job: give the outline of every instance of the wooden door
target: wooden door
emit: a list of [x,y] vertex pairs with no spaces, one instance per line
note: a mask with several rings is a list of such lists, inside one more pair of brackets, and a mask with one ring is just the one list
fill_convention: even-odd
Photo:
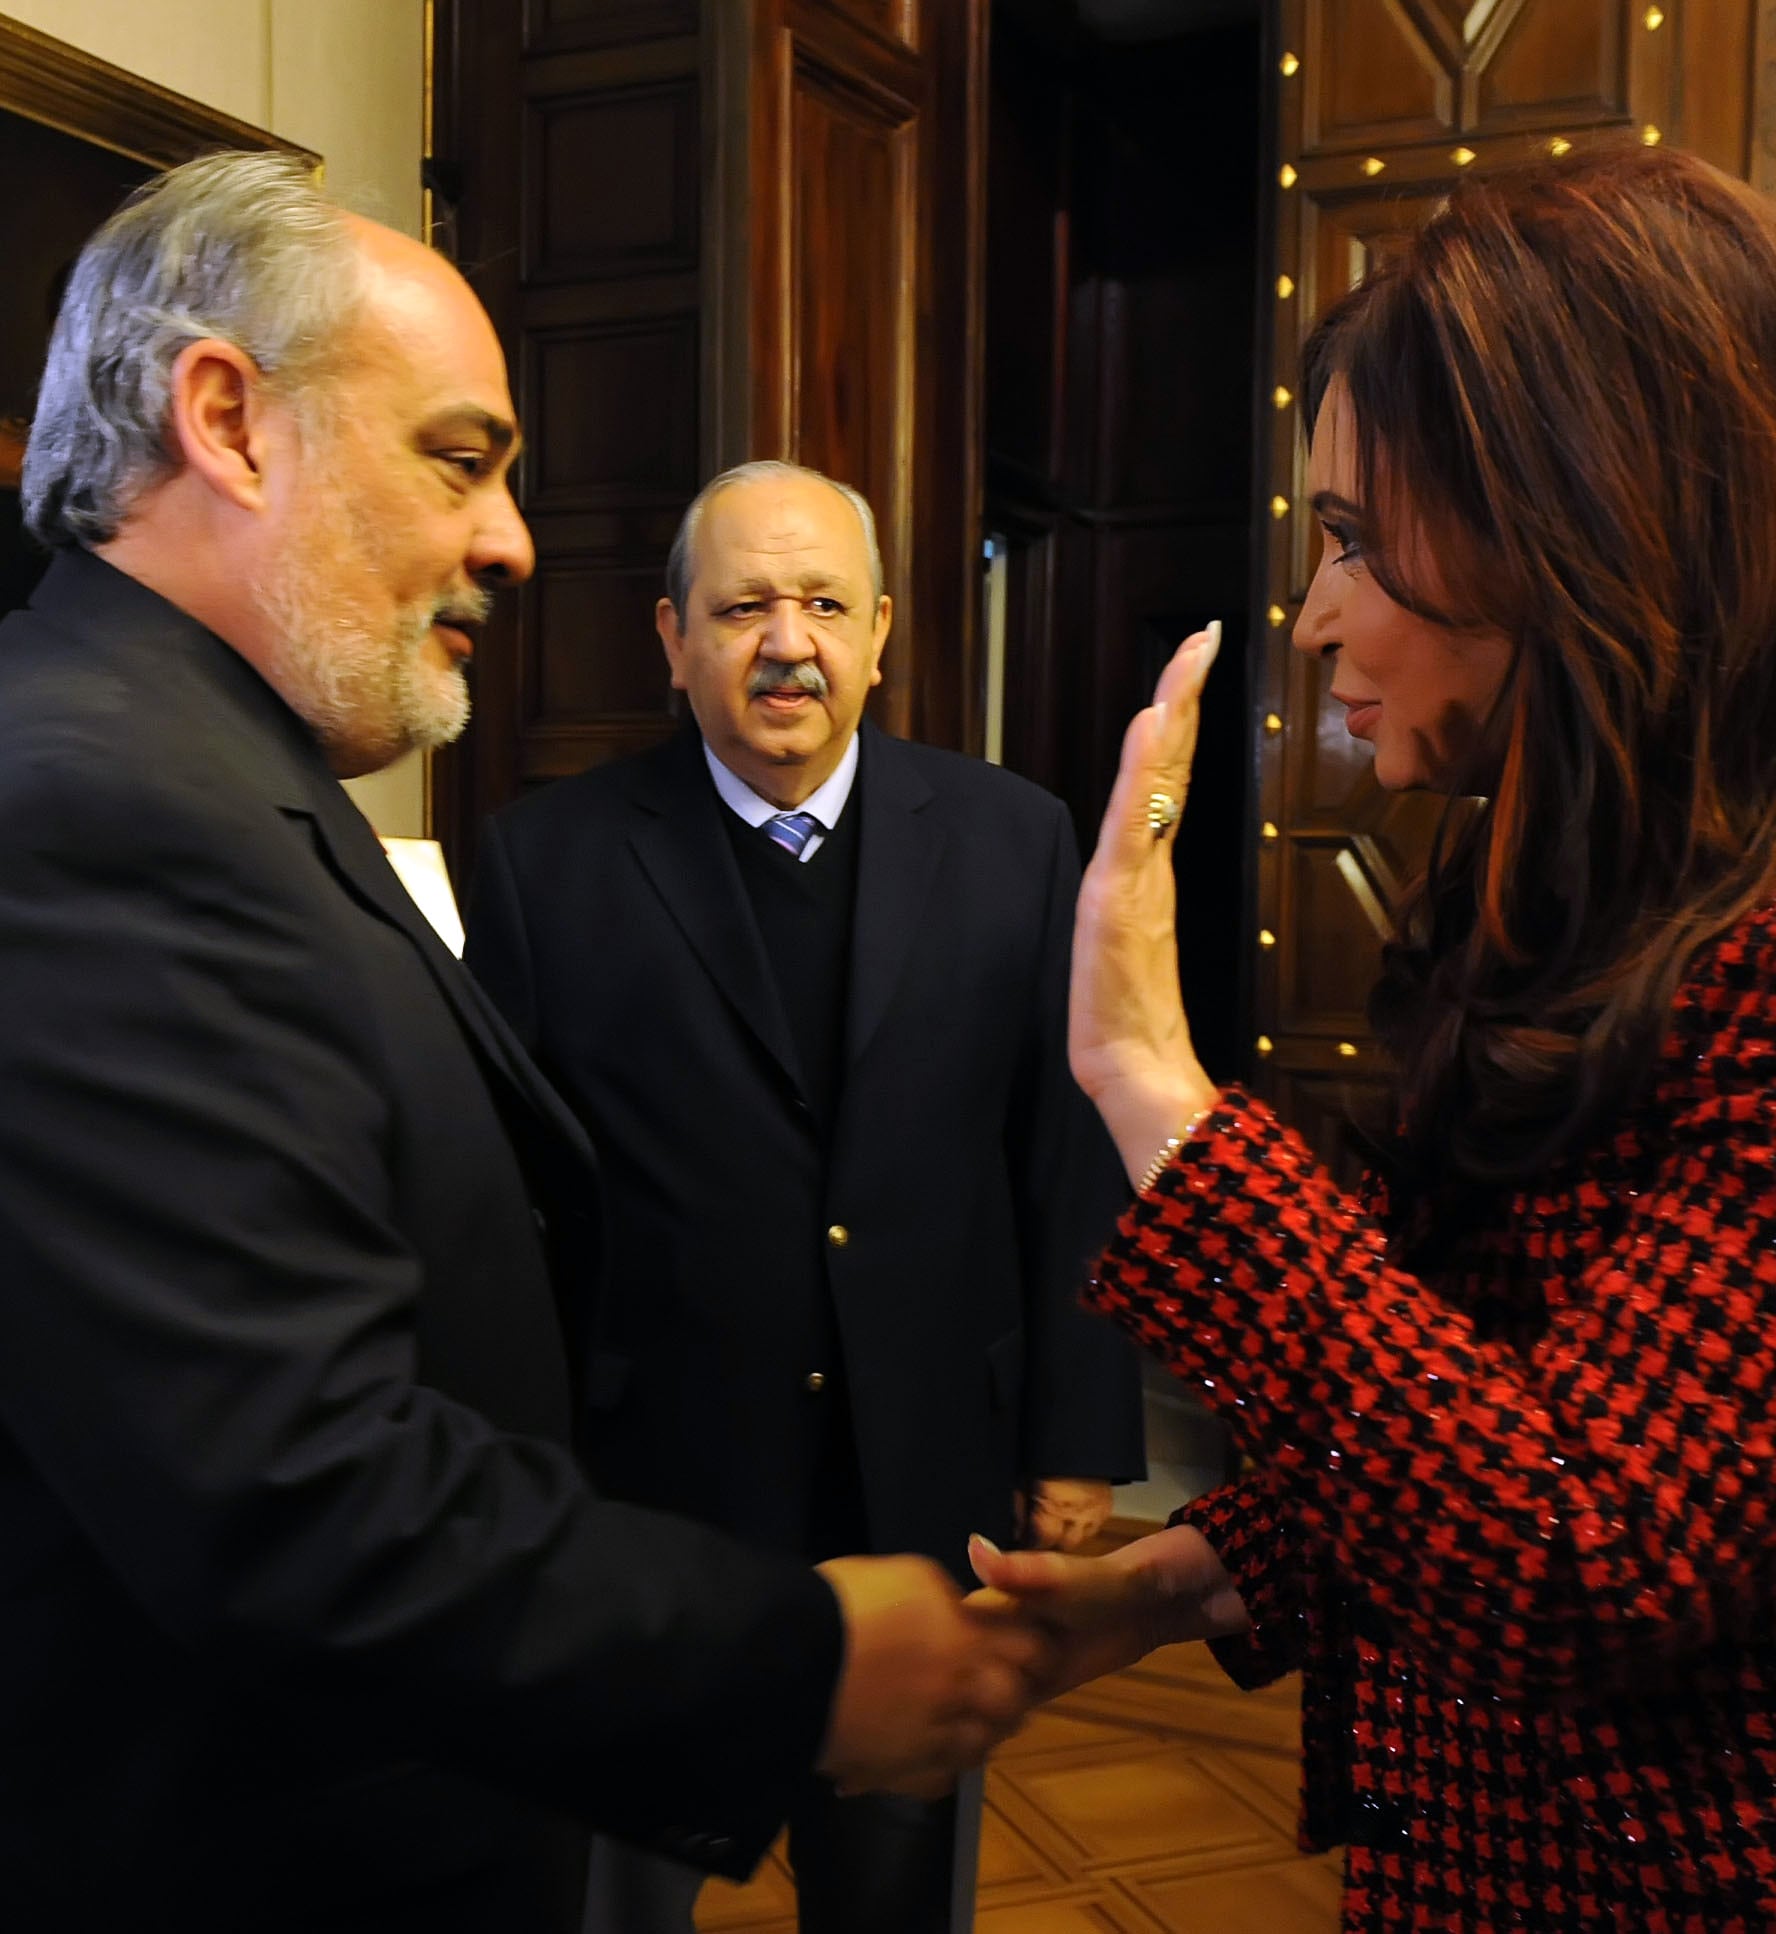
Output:
[[746,454],[791,456],[855,484],[874,506],[896,616],[875,713],[887,730],[944,745],[979,748],[980,700],[976,637],[980,488],[981,274],[983,243],[984,0],[755,0],[751,105],[750,318],[752,423]]
[[748,457],[789,456],[856,483],[876,508],[896,620],[875,711],[886,728],[951,746],[977,743],[975,564],[979,510],[980,109],[985,0],[439,0],[435,15],[432,184],[441,240],[475,283],[505,343],[526,440],[517,489],[538,548],[537,575],[490,629],[477,656],[475,721],[464,741],[433,761],[432,819],[461,882],[482,817],[527,787],[653,743],[675,727],[674,706],[652,618],[670,538],[685,504],[709,474]]
[[1345,1125],[1384,1112],[1388,1074],[1364,1024],[1364,1004],[1402,887],[1422,864],[1441,803],[1422,795],[1388,795],[1374,784],[1368,752],[1352,743],[1328,698],[1326,669],[1289,650],[1288,638],[1319,552],[1308,504],[1296,374],[1310,323],[1397,237],[1421,224],[1457,178],[1599,143],[1678,141],[1734,172],[1756,178],[1771,162],[1755,145],[1754,48],[1776,37],[1776,8],[1742,0],[1282,0],[1271,57],[1279,151],[1274,159],[1273,367],[1265,381],[1272,427],[1258,495],[1270,534],[1254,608],[1267,613],[1266,641],[1254,672],[1257,791],[1253,1079],[1338,1167],[1352,1165]]

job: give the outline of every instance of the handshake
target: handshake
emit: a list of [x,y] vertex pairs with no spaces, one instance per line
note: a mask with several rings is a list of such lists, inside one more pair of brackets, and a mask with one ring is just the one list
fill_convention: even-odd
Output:
[[845,1791],[883,1789],[931,1799],[1019,1729],[1033,1706],[1134,1662],[1157,1646],[1182,1640],[1233,1635],[1247,1629],[1246,1610],[1213,1549],[1194,1528],[1177,1525],[1095,1560],[1045,1552],[1004,1553],[980,1537],[971,1542],[970,1557],[983,1588],[965,1597],[935,1562],[914,1556],[840,1558],[817,1567],[837,1597],[846,1628],[845,1656],[818,1769]]

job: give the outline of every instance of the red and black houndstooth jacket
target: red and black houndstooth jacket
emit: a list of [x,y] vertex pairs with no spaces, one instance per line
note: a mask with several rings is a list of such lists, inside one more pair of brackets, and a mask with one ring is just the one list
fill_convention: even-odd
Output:
[[1776,911],[1762,908],[1699,957],[1680,989],[1654,1083],[1608,1139],[1515,1196],[1481,1234],[1459,1275],[1423,1282],[1388,1265],[1382,1227],[1261,1104],[1232,1089],[1173,1164],[1126,1215],[1090,1293],[1219,1410],[1258,1473],[1186,1508],[1238,1583],[1254,1629],[1216,1648],[1226,1670],[1246,1686],[1305,1670],[1303,1844],[1347,1846],[1347,1929],[1633,1928],[1639,1934],[1748,1934],[1776,1925]]

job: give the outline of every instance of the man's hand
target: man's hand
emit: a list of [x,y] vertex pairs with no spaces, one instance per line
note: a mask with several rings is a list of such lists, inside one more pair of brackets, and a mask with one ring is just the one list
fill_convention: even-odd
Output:
[[1056,1549],[1071,1553],[1090,1541],[1110,1517],[1113,1504],[1112,1486],[1105,1480],[1074,1478],[1039,1478],[1032,1482],[1026,1507],[1021,1493],[1017,1500],[1017,1514],[1026,1545],[1039,1550]]
[[1002,1552],[978,1535],[970,1544],[971,1563],[986,1589],[966,1603],[1007,1614],[1014,1608],[1044,1626],[1055,1640],[1056,1652],[1039,1696],[1046,1700],[1134,1663],[1159,1646],[1180,1641],[1237,1635],[1250,1627],[1244,1604],[1213,1548],[1193,1527],[1177,1525],[1126,1546],[1103,1558],[1085,1559],[1046,1552]]
[[990,1749],[1019,1728],[1040,1684],[1046,1683],[1056,1669],[1053,1645],[1003,1600],[978,1595],[966,1602],[948,1575],[927,1558],[898,1556],[837,1558],[816,1567],[837,1595],[846,1628],[845,1659],[818,1768],[846,1791],[884,1789],[932,1799],[949,1790],[960,1772],[980,1764]]

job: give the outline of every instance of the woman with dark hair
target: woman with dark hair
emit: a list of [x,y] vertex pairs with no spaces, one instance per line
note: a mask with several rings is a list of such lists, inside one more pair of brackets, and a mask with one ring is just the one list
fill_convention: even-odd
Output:
[[1325,549],[1294,634],[1373,751],[1378,782],[1451,794],[1443,835],[1386,953],[1373,1019],[1400,1064],[1400,1121],[1361,1197],[1347,1197],[1260,1101],[1209,1082],[1193,1052],[1176,979],[1171,844],[1214,639],[1188,639],[1135,724],[1078,912],[1072,1045],[1076,1075],[1102,1111],[1138,1188],[1092,1293],[1224,1416],[1252,1471],[1108,1560],[977,1551],[980,1575],[1050,1621],[1065,1641],[1058,1691],[1174,1638],[1207,1637],[1242,1685],[1303,1669],[1304,1843],[1347,1846],[1347,1928],[1637,1928],[1721,1934],[1776,1926],[1776,337],[1776,211],[1745,187],[1680,154],[1642,150],[1464,186],[1411,244],[1328,315],[1308,346],[1312,491]]

